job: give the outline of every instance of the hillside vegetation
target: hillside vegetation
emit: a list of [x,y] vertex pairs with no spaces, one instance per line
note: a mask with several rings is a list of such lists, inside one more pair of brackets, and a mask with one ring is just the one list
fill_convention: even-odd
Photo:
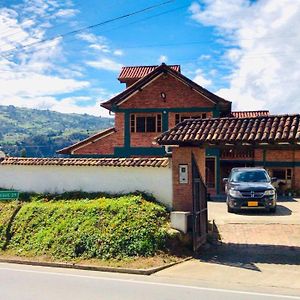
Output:
[[163,249],[168,235],[168,216],[165,208],[155,203],[147,201],[141,196],[130,195],[117,198],[101,198],[94,200],[60,200],[56,201],[23,203],[20,210],[16,211],[16,202],[4,204],[0,207],[0,247],[13,255],[26,256],[45,256],[55,259],[71,259],[78,258],[89,259],[93,258],[104,259],[133,257],[154,255],[159,249]]
[[0,106],[0,146],[4,152],[12,156],[47,157],[56,156],[55,152],[59,149],[77,142],[99,131],[112,126],[114,122],[112,118],[104,118],[92,116],[85,114],[65,114],[47,110],[39,110],[35,109],[19,108],[12,106]]

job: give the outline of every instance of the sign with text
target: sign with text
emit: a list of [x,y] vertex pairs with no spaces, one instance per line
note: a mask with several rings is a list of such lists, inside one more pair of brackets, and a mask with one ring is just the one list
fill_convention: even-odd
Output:
[[0,191],[0,200],[9,200],[18,199],[19,197],[19,192],[15,191]]

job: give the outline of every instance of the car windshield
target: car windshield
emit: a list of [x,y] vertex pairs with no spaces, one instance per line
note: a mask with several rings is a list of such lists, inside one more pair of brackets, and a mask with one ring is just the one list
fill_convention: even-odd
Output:
[[236,171],[232,172],[230,179],[231,182],[269,182],[270,180],[266,172],[262,170],[254,170],[252,171]]

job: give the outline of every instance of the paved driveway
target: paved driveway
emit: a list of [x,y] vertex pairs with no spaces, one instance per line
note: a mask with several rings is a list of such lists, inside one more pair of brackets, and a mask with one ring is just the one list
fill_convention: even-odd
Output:
[[236,214],[227,212],[227,207],[225,201],[212,201],[208,202],[209,219],[214,220],[218,225],[224,224],[237,223],[242,224],[246,223],[257,224],[300,224],[300,198],[296,199],[284,200],[279,200],[276,213],[270,213],[262,211],[256,210],[249,210],[237,213]]
[[221,238],[221,243],[211,245],[208,249],[203,249],[198,258],[159,272],[156,276],[175,277],[184,280],[194,280],[205,281],[207,285],[212,284],[226,288],[230,287],[245,290],[272,291],[276,290],[288,294],[300,295],[300,198],[287,201],[279,201],[276,214],[259,211],[247,211],[235,214],[228,213],[225,202],[208,202],[209,219],[215,221]]
[[247,210],[236,213],[228,213],[225,201],[208,203],[209,215],[209,219],[215,221],[223,244],[233,244],[240,247],[252,247],[256,245],[271,246],[278,248],[278,246],[289,247],[300,247],[300,199],[292,199],[288,200],[278,201],[278,208],[276,213],[272,213],[256,210]]

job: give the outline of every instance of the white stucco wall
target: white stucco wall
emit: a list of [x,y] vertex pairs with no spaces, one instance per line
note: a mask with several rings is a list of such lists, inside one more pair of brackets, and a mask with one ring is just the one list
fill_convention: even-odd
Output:
[[61,193],[67,191],[76,191],[118,193],[124,193],[133,192],[137,190],[152,194],[157,200],[170,208],[172,207],[172,169],[169,167],[116,167],[70,166],[37,166],[5,165],[0,165],[0,187],[7,189],[15,189],[20,191],[44,193],[44,192],[55,193]]

